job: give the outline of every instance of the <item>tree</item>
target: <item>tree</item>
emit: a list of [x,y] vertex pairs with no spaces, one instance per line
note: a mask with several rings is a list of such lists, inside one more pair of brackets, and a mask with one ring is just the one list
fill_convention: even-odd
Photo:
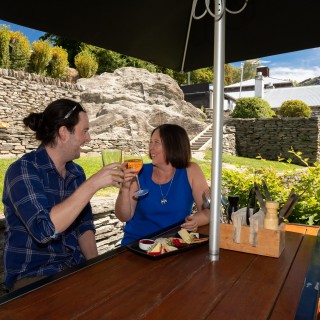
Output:
[[110,50],[103,49],[95,46],[86,44],[82,44],[81,47],[82,51],[87,50],[91,52],[95,57],[98,63],[98,67],[97,74],[100,74],[104,72],[113,72],[117,69],[125,66],[125,60],[121,54],[114,52]]
[[33,42],[32,47],[32,53],[30,59],[30,69],[31,71],[41,75],[44,76],[46,75],[46,69],[51,59],[52,55],[52,49],[50,45],[49,41],[46,41],[41,40]]
[[27,37],[20,32],[12,32],[11,30],[10,35],[10,42],[9,46],[10,60],[10,67],[11,69],[24,71],[27,67],[30,59],[31,53],[31,48],[30,43]]
[[10,31],[8,27],[9,26],[2,25],[2,27],[0,30],[0,68],[9,68],[10,64],[9,41],[10,43]]
[[70,67],[75,68],[75,63],[74,65],[75,57],[76,55],[83,50],[81,45],[86,45],[82,42],[68,39],[61,36],[58,36],[51,33],[46,33],[39,39],[45,41],[49,41],[53,47],[55,46],[64,48],[67,51],[68,55],[68,62]]
[[237,69],[230,64],[225,64],[224,67],[225,76],[224,85],[229,85],[233,83],[235,74]]
[[75,65],[79,73],[80,77],[87,78],[89,78],[95,75],[98,68],[98,64],[94,55],[88,50],[84,50],[77,54],[75,58]]
[[245,61],[243,68],[243,78],[244,82],[245,80],[254,79],[256,75],[256,67],[260,66],[261,64],[259,60],[257,59],[253,59],[255,60],[249,60]]
[[68,54],[66,50],[60,47],[55,47],[53,48],[52,49],[52,58],[47,68],[48,72],[47,71],[48,75],[54,78],[63,78],[66,76],[68,68]]
[[212,83],[213,81],[213,69],[211,68],[201,68],[203,69],[198,69],[191,72],[191,74],[190,78],[192,83]]

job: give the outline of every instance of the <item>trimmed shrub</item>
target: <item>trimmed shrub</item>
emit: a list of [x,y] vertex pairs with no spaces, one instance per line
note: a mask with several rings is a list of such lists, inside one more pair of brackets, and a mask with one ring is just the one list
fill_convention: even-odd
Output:
[[253,97],[249,98],[241,98],[237,99],[235,108],[233,112],[229,115],[233,118],[271,118],[275,115],[274,111],[270,107],[269,103],[261,98],[256,97]]
[[10,57],[9,51],[10,33],[10,29],[9,31],[8,27],[5,26],[0,29],[0,68],[4,68],[6,69],[10,67]]
[[80,77],[85,78],[89,78],[95,75],[98,68],[98,64],[95,57],[92,53],[87,50],[85,50],[78,53],[75,57],[75,65],[77,70],[78,70]]
[[283,117],[310,117],[312,112],[310,107],[307,104],[300,100],[288,100],[284,102],[283,102],[281,106],[279,111],[279,115]]
[[27,37],[20,32],[12,32],[11,30],[10,35],[11,33],[10,42],[10,68],[15,70],[19,70],[23,71],[26,70],[30,59],[31,53],[31,48],[30,43]]
[[40,40],[38,41],[33,42],[32,47],[32,52],[30,60],[30,71],[38,74],[44,76],[46,75],[46,69],[52,57],[52,49],[49,42]]
[[47,74],[53,78],[63,78],[67,75],[68,65],[68,54],[66,50],[61,47],[52,47],[52,58],[47,68]]

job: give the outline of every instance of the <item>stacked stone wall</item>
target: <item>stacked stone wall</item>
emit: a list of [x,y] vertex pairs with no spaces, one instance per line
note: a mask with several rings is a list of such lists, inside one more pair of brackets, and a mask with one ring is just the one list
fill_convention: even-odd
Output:
[[297,151],[302,153],[302,158],[307,158],[310,165],[320,160],[319,140],[320,124],[319,117],[313,117],[311,118],[285,118],[263,119],[230,119],[225,122],[225,126],[234,131],[234,138],[235,143],[230,143],[231,147],[231,151],[226,153],[231,153],[233,146],[235,146],[235,153],[239,156],[250,158],[255,158],[259,155],[268,160],[278,160],[278,157],[285,158],[291,158],[293,163],[302,164],[300,160],[288,151],[292,148]]
[[[34,138],[33,132],[26,130],[21,120],[31,112],[41,112],[52,101],[62,98],[68,98],[76,101],[80,101],[80,95],[84,90],[83,86],[75,84],[60,81],[59,79],[54,79],[24,72],[7,69],[0,69],[0,157],[8,156],[20,156],[36,148],[38,143]],[[118,147],[133,144],[133,141],[122,141],[118,139],[105,139],[93,136],[91,142],[82,148],[83,154],[100,152],[102,148],[111,147]],[[146,142],[134,140],[134,144],[141,149],[146,149]]]

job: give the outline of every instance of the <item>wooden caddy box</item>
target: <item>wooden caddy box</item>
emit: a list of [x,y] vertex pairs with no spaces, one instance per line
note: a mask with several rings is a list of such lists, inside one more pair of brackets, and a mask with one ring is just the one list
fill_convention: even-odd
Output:
[[220,224],[220,248],[225,249],[238,251],[255,254],[272,257],[279,257],[285,247],[285,228],[283,223],[278,230],[259,229],[258,233],[256,246],[252,246],[249,242],[250,228],[249,226],[241,226],[241,236],[240,243],[235,243],[233,240],[233,224]]

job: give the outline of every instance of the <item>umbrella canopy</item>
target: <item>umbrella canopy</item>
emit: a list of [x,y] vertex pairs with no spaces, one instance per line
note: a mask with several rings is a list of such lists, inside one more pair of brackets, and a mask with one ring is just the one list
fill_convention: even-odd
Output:
[[[83,4],[75,0],[46,2],[40,0],[2,1],[0,12],[0,18],[10,22],[84,42],[158,64],[178,71],[183,70],[188,71],[204,67],[213,66],[214,19],[208,14],[201,19],[192,21],[186,57],[184,66],[182,66],[193,0],[107,0],[103,1],[95,0]],[[234,15],[226,13],[226,29],[225,62],[234,62],[320,46],[320,31],[317,27],[320,9],[320,0],[249,0],[245,9],[241,13]],[[246,0],[227,0],[226,4],[228,9],[235,11],[240,9],[244,4]],[[196,14],[199,15],[204,12],[205,0],[198,0]],[[213,0],[210,6],[213,12]]]

